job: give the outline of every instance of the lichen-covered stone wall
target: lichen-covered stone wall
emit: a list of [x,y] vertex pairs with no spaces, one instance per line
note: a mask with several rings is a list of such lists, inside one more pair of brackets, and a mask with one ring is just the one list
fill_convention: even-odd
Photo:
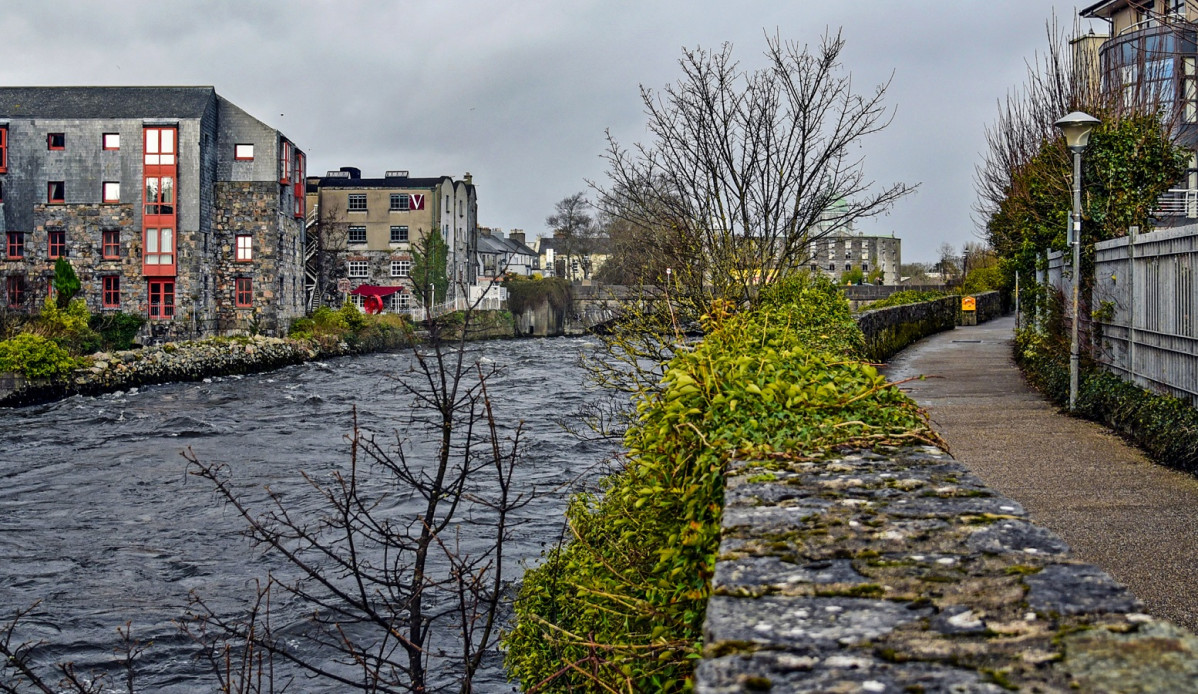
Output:
[[1011,690],[1051,692],[1193,692],[1198,681],[1198,636],[1141,613],[1138,600],[1101,570],[1074,560],[1060,537],[1031,523],[1021,505],[988,489],[970,472],[938,448],[922,447],[879,452],[848,451],[827,459],[737,463],[729,472],[720,546],[705,629],[705,658],[696,670],[696,690],[702,694],[741,692],[1003,692]]
[[865,336],[867,348],[866,358],[876,361],[883,361],[915,341],[932,334],[952,329],[957,325],[960,306],[960,296],[951,296],[933,301],[889,307],[860,313],[855,319]]

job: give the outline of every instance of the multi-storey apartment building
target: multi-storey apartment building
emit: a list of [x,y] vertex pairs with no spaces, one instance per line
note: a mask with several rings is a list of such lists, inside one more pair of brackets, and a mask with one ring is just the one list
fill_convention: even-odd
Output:
[[475,284],[478,240],[477,193],[469,173],[456,182],[452,177],[414,178],[405,170],[387,171],[382,178],[362,178],[359,168],[343,167],[322,177],[310,177],[307,181],[307,194],[311,212],[309,217],[308,282],[313,304],[337,305],[349,298],[361,305],[363,294],[385,297],[387,309],[400,310],[415,305],[410,275],[414,258],[412,253],[429,234],[439,233],[448,246],[447,263],[448,297],[433,296],[437,302],[469,294],[462,289]]
[[302,314],[302,261],[304,154],[281,133],[223,98],[211,87],[0,87],[0,229],[6,250],[0,261],[0,289],[9,308],[34,311],[48,294],[56,259],[65,256],[81,279],[83,296],[93,312],[120,310],[147,317],[147,338],[168,339],[257,329],[276,333],[285,331],[291,319]]
[[[1103,0],[1081,10],[1081,17],[1106,20],[1111,28],[1108,36],[1079,38],[1075,45],[1088,49],[1090,43],[1101,42],[1098,51],[1101,90],[1117,98],[1121,106],[1160,110],[1171,120],[1176,141],[1192,151],[1198,150],[1198,24],[1198,5],[1184,0]],[[1159,200],[1156,214],[1160,227],[1192,223],[1198,216],[1198,157],[1191,155],[1190,166],[1184,178]]]

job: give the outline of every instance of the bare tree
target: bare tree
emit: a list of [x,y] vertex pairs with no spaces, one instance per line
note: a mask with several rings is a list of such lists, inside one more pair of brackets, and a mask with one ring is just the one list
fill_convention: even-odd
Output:
[[592,271],[592,254],[595,249],[597,226],[590,212],[591,206],[583,191],[564,198],[555,204],[555,212],[546,218],[546,224],[554,233],[556,253],[565,257],[560,259],[562,269],[555,268],[554,275],[572,279],[574,274],[573,267],[576,262],[583,277],[589,279]]
[[708,296],[751,301],[753,284],[773,281],[806,263],[809,241],[885,211],[914,187],[899,182],[876,192],[863,173],[862,141],[888,126],[891,116],[883,104],[888,82],[863,95],[856,92],[840,61],[845,42],[838,33],[825,35],[816,48],[766,36],[766,68],[750,71],[738,66],[727,43],[719,50],[687,49],[680,62],[684,77],[660,92],[641,87],[651,141],[626,148],[608,135],[608,185],[596,185],[600,207],[611,215],[678,240],[668,245],[688,251],[681,264],[671,270],[679,292],[704,305]]
[[[323,507],[319,514],[303,513],[272,491],[268,508],[258,512],[244,502],[225,465],[202,462],[189,450],[190,473],[212,482],[219,497],[237,510],[252,541],[283,561],[288,578],[269,576],[244,615],[219,614],[196,595],[191,633],[201,641],[222,683],[251,684],[231,691],[266,691],[253,684],[263,668],[283,660],[307,674],[348,689],[372,692],[470,691],[485,654],[495,648],[504,563],[504,541],[511,532],[511,513],[529,502],[533,495],[514,491],[511,480],[519,457],[519,430],[505,442],[499,431],[487,392],[488,370],[466,359],[466,349],[446,349],[438,338],[436,322],[431,319],[432,344],[412,350],[412,373],[397,383],[417,404],[405,430],[387,443],[357,428],[349,436],[349,467],[326,482],[304,475]],[[307,616],[299,635],[303,648],[290,648],[270,627],[270,593],[303,606]]]

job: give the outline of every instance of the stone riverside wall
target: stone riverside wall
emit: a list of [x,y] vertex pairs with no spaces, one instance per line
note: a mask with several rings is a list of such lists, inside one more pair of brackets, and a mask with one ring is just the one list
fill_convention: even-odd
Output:
[[180,381],[197,381],[207,377],[262,372],[315,359],[362,353],[399,346],[401,339],[380,339],[353,346],[344,342],[322,346],[307,341],[257,336],[249,338],[213,340],[187,343],[170,343],[164,346],[97,354],[91,365],[77,371],[72,379],[60,382],[29,381],[17,374],[4,374],[0,379],[0,406],[19,406],[51,401],[74,395],[93,395],[149,385]]
[[[857,322],[865,336],[867,345],[866,357],[874,361],[884,361],[907,346],[927,336],[953,328],[961,323],[961,296],[953,295],[931,301],[863,311],[856,316]],[[977,301],[977,321],[983,322],[1002,315],[1003,309],[1000,292],[994,291],[974,295]]]
[[883,454],[855,451],[817,462],[738,463],[729,471],[722,534],[705,629],[705,656],[696,671],[696,691],[702,694],[741,692],[1006,692],[1198,692],[1198,636],[1140,613],[1139,601],[1100,569],[1072,560],[1062,539],[1030,522],[1020,504],[994,493],[940,449],[918,446]]
[[931,301],[864,311],[856,316],[857,322],[865,336],[867,348],[866,357],[874,361],[884,361],[910,344],[926,336],[954,328],[959,323],[960,296],[951,296]]

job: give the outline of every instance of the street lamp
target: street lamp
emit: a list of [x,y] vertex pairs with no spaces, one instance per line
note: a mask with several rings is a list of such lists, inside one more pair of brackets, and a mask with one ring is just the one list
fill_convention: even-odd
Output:
[[1081,161],[1082,153],[1087,146],[1091,132],[1101,121],[1083,112],[1073,112],[1056,121],[1054,125],[1062,131],[1068,147],[1073,153],[1074,172],[1073,177],[1073,208],[1068,236],[1072,251],[1073,280],[1072,287],[1070,374],[1069,410],[1075,412],[1079,386],[1079,293],[1080,281],[1081,187]]

